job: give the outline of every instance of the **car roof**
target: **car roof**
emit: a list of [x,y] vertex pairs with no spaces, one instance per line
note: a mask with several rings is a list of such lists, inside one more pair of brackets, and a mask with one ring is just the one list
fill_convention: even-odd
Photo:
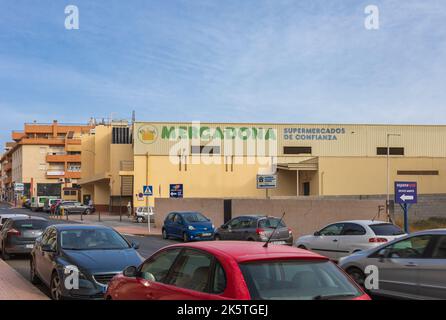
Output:
[[23,220],[35,220],[48,221],[48,220],[42,217],[37,216],[25,215],[24,216],[20,216],[10,217],[9,219],[16,221]]
[[410,236],[419,235],[435,234],[436,235],[446,235],[446,228],[440,228],[438,229],[432,229],[419,231],[411,233],[410,232]]
[[170,213],[176,213],[181,215],[188,214],[195,214],[197,213],[202,214],[201,212],[197,211],[175,211]]
[[99,225],[93,225],[75,224],[56,224],[58,225],[53,225],[51,226],[60,231],[71,230],[87,230],[102,229],[106,229],[110,230],[111,228],[113,231],[113,228],[107,226]]
[[0,217],[3,218],[19,217],[27,217],[30,215],[22,214],[0,214]]
[[233,218],[233,219],[240,218],[255,218],[259,219],[266,218],[271,218],[280,219],[280,217],[271,216],[265,215],[254,214],[250,215],[251,214],[247,214],[239,216]]
[[328,261],[330,259],[310,251],[284,245],[276,245],[270,244],[267,248],[263,247],[264,243],[263,242],[243,241],[207,241],[205,242],[201,242],[173,245],[168,247],[185,248],[190,248],[203,250],[212,253],[218,252],[225,255],[229,255],[239,263],[266,260],[286,260],[293,259],[316,260],[324,260]]
[[386,221],[376,220],[343,220],[345,221],[340,221],[331,223],[331,224],[342,223],[353,223],[362,225],[366,225],[383,224],[393,224],[391,223]]

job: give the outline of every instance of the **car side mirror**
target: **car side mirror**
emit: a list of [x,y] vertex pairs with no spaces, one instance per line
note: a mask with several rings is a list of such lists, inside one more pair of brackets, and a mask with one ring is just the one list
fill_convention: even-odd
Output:
[[228,225],[223,224],[222,226],[221,224],[221,229],[227,229],[228,227]]
[[320,236],[321,235],[320,231],[316,231],[315,233],[314,231],[314,236]]
[[124,268],[123,275],[126,277],[133,278],[137,276],[138,272],[137,268],[134,266],[130,266],[125,269]]
[[47,244],[43,245],[42,246],[42,250],[43,252],[47,252],[54,253],[55,251],[52,247],[51,245]]
[[380,250],[379,249],[378,256],[381,261],[388,257],[390,252],[388,249],[385,248]]
[[149,272],[142,272],[140,276],[142,279],[154,282],[156,282],[156,280],[153,274]]
[[135,249],[139,249],[140,248],[140,244],[137,242],[132,242],[131,245],[131,247]]

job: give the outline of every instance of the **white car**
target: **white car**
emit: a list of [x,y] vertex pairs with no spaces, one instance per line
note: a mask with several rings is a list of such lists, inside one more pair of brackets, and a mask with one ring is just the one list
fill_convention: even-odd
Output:
[[373,248],[403,236],[406,235],[399,227],[387,222],[382,221],[364,220],[353,220],[351,221],[344,221],[333,223],[325,227],[311,235],[302,236],[295,241],[295,246],[316,252],[329,258],[336,261],[345,256],[361,251]]
[[138,223],[147,222],[147,218],[150,213],[150,217],[151,223],[154,223],[154,207],[148,206],[150,207],[139,207],[135,208],[135,219]]

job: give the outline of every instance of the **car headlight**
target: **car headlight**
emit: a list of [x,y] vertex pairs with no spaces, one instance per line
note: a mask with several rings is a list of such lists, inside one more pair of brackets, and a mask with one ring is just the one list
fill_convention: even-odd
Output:
[[190,225],[189,227],[188,225],[188,229],[192,231],[193,230],[195,230],[195,227],[194,227]]
[[215,229],[215,225],[213,223],[212,225],[212,229]]

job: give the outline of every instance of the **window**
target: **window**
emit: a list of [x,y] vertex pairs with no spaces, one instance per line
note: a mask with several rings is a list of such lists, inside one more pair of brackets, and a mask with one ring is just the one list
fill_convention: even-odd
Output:
[[211,267],[212,257],[207,254],[192,250],[186,249],[179,259],[178,263],[175,264],[172,276],[169,282],[169,284],[186,289],[202,292],[209,292],[209,279]]
[[437,259],[446,259],[446,236],[440,236],[433,250],[432,257],[432,258]]
[[[403,147],[390,147],[389,150],[389,155],[404,155],[405,152]],[[378,147],[377,150],[377,155],[387,155],[387,147]]]
[[337,223],[339,224],[335,224],[328,226],[320,231],[320,235],[323,236],[339,236],[341,233],[343,229],[344,224],[342,223]]
[[169,213],[166,219],[166,221],[170,221],[173,222],[175,214],[176,213]]
[[403,231],[398,227],[392,224],[388,223],[383,223],[381,224],[377,224],[371,225],[369,226],[375,234],[375,235],[380,236],[389,236],[400,235],[404,234],[404,231]]
[[39,166],[39,170],[44,171],[46,171],[47,167],[46,164],[42,163],[44,164],[40,164]]
[[225,272],[223,268],[219,262],[215,260],[214,278],[213,280],[212,289],[212,293],[217,294],[223,293],[226,288],[226,277]]
[[437,170],[431,170],[433,171],[425,170],[398,170],[397,173],[399,175],[439,175],[439,171]]
[[408,259],[411,258],[423,258],[425,252],[432,237],[433,236],[427,235],[420,236],[415,236],[395,243],[387,247],[389,251],[389,257],[394,258]]
[[220,154],[220,146],[191,146],[191,153],[194,154]]
[[283,221],[279,221],[281,220],[277,218],[265,218],[267,219],[263,219],[259,220],[258,225],[259,228],[272,228],[274,229],[278,227],[278,228],[282,228],[286,227]]
[[145,279],[149,279],[147,273],[151,273],[157,282],[165,282],[169,271],[179,254],[181,250],[179,249],[172,249],[161,252],[154,257],[146,261],[141,267],[140,271],[141,277]]
[[242,220],[241,218],[240,224],[240,228],[243,229],[251,228],[252,226],[251,219],[249,218],[243,218]]
[[232,229],[236,229],[240,228],[241,224],[241,218],[236,218],[232,220],[228,223],[228,227],[230,227]]
[[283,153],[286,154],[312,154],[312,147],[295,147],[285,146],[283,150],[284,150]]
[[174,223],[182,224],[183,222],[183,221],[182,217],[178,214],[176,214],[173,220]]
[[366,230],[361,226],[357,224],[351,223],[346,223],[343,228],[342,235],[351,236],[360,235],[364,235],[366,234]]

